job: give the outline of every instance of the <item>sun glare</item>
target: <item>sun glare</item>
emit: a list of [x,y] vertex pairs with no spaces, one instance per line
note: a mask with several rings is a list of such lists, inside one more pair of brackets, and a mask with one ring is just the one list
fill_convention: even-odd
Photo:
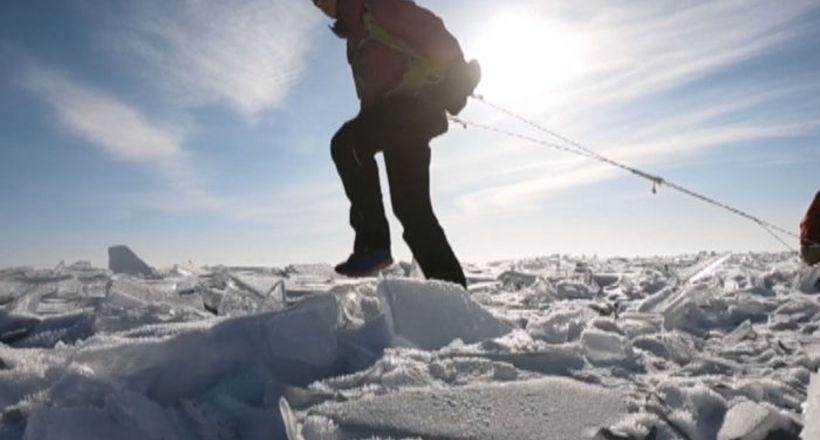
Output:
[[518,99],[538,96],[557,89],[573,80],[584,70],[586,46],[582,33],[556,21],[541,19],[536,16],[509,12],[497,15],[484,26],[479,28],[479,33],[470,46],[471,50],[469,55],[478,59],[482,66],[482,81],[477,92],[500,99]]

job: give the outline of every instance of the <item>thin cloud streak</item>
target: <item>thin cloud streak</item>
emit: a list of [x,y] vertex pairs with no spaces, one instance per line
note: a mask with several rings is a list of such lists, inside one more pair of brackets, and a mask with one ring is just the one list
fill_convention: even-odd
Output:
[[[240,1],[195,1],[168,2],[148,1],[98,8],[106,16],[99,19],[106,24],[93,31],[98,44],[115,64],[107,64],[127,82],[130,75],[142,84],[141,101],[132,99],[127,104],[119,91],[105,91],[86,85],[84,77],[74,78],[52,67],[24,57],[21,70],[23,87],[52,106],[61,127],[117,160],[148,165],[170,186],[160,193],[143,193],[136,202],[144,208],[170,213],[224,210],[230,202],[210,192],[202,172],[196,166],[189,143],[195,134],[204,130],[193,111],[211,106],[225,106],[254,122],[262,111],[282,106],[290,90],[303,78],[307,55],[313,44],[310,34],[320,23],[321,17],[309,3],[293,0],[270,2],[262,0]],[[148,117],[148,105],[152,114],[164,115],[161,119]]]
[[117,159],[140,162],[171,159],[182,155],[182,134],[174,130],[156,126],[137,110],[97,90],[79,85],[58,72],[40,67],[30,67],[25,73],[24,86],[53,107],[61,125]]
[[464,210],[465,214],[472,216],[502,212],[523,212],[536,210],[538,206],[535,202],[551,194],[579,186],[592,184],[619,176],[620,171],[608,166],[586,164],[571,170],[552,170],[546,175],[530,178],[514,184],[499,186],[466,194],[456,200],[456,206]]
[[619,160],[624,160],[642,163],[660,162],[676,156],[690,154],[703,150],[715,148],[736,143],[792,137],[808,133],[820,126],[820,119],[799,122],[779,124],[738,124],[728,125],[716,128],[704,128],[691,131],[683,135],[675,135],[665,138],[656,138],[641,144],[633,144],[608,150],[608,155]]
[[112,27],[113,38],[109,39],[130,61],[133,56],[140,67],[140,72],[156,87],[185,109],[217,104],[226,104],[247,117],[255,117],[260,111],[281,106],[290,90],[301,78],[306,66],[306,56],[312,45],[311,35],[318,25],[320,17],[308,2],[293,0],[275,1],[188,1],[177,2],[151,1],[133,3],[134,10],[124,27],[132,32],[122,32],[120,27]]
[[[784,85],[783,79],[765,80],[753,86],[741,84],[702,89],[699,96],[666,97],[660,102],[657,97],[755,58],[771,54],[802,35],[802,29],[793,25],[799,19],[819,6],[816,2],[797,1],[775,7],[768,2],[746,2],[716,1],[683,8],[674,13],[651,2],[638,7],[626,6],[613,13],[579,21],[576,7],[569,4],[532,5],[546,17],[566,23],[571,27],[584,29],[588,64],[583,73],[557,90],[546,90],[501,103],[610,157],[635,165],[662,164],[672,159],[704,152],[734,143],[789,137],[808,133],[819,126],[815,114],[803,115],[797,120],[782,117],[767,121],[764,106],[794,94],[816,88],[816,84],[807,78]],[[505,139],[475,154],[480,157],[499,157],[490,174],[481,176],[483,189],[464,194],[455,201],[467,214],[516,209],[560,191],[603,181],[620,175],[583,160],[560,158],[552,162],[513,163],[511,151],[531,149],[526,143]],[[473,118],[493,124],[508,124],[509,117],[481,108],[472,112]],[[670,117],[664,118],[656,113],[649,116],[639,109],[649,104]],[[462,163],[443,164],[443,168],[457,170]],[[533,134],[529,128],[518,125],[514,130]]]
[[163,126],[151,120],[138,110],[104,92],[79,84],[61,73],[44,67],[31,65],[23,73],[23,86],[49,105],[55,113],[60,126],[68,132],[84,140],[112,158],[123,161],[150,165],[169,181],[180,197],[194,202],[199,208],[214,209],[221,203],[204,189],[204,183],[189,163],[187,154],[183,147],[185,133],[183,129]]
[[[510,4],[512,10],[526,11],[526,16],[545,23],[556,23],[573,32],[565,35],[582,53],[582,67],[566,82],[547,87],[540,83],[522,84],[522,80],[549,76],[551,70],[564,67],[554,65],[551,53],[541,50],[521,51],[518,57],[503,60],[517,63],[522,71],[538,70],[539,74],[507,79],[508,89],[517,90],[506,103],[543,118],[561,112],[562,117],[552,121],[573,120],[588,110],[647,97],[682,86],[738,63],[773,51],[799,36],[806,30],[790,25],[820,6],[809,0],[797,0],[776,7],[765,1],[734,2],[730,1],[712,1],[680,8],[678,2],[664,6],[657,2],[617,4],[606,3],[604,7],[596,8],[594,4],[573,2],[538,2]],[[489,72],[495,69],[505,70],[505,66],[492,66],[493,59],[483,66]],[[495,121],[504,118],[488,112],[485,117]],[[545,49],[555,48],[555,42],[545,42]],[[538,48],[538,41],[525,42]],[[481,53],[481,47],[473,49]]]
[[788,25],[818,6],[812,2],[799,0],[774,8],[767,2],[743,2],[721,1],[708,2],[681,10],[676,13],[660,12],[637,22],[628,18],[622,22],[607,23],[606,19],[596,26],[603,26],[603,36],[609,37],[598,41],[602,43],[594,58],[606,60],[603,65],[612,64],[617,66],[616,72],[610,72],[606,75],[616,81],[602,86],[616,93],[604,99],[629,99],[642,95],[651,94],[698,79],[721,68],[768,52],[799,34]]
[[[623,176],[625,172],[612,166],[593,163],[586,159],[580,158],[546,162],[517,170],[521,175],[518,181],[494,186],[469,193],[458,198],[456,203],[468,216],[500,211],[511,212],[520,211],[526,207],[536,207],[540,201],[558,192]],[[739,125],[709,129],[705,128],[682,135],[675,134],[662,138],[657,138],[642,144],[634,144],[627,147],[613,148],[602,153],[608,157],[631,166],[640,167],[668,162],[671,157],[688,155],[697,150],[705,150],[747,141],[782,138],[799,135],[820,127],[820,120],[801,123],[760,126]]]
[[[537,96],[525,94],[517,104],[528,108],[527,113],[558,124],[579,119],[586,113],[598,110],[605,106],[632,102],[680,87],[743,61],[772,52],[801,34],[788,25],[819,6],[814,2],[797,0],[773,8],[770,2],[748,2],[714,1],[680,10],[674,14],[668,14],[669,8],[635,7],[600,16],[590,22],[578,22],[568,16],[561,20],[586,35],[586,65],[583,73],[557,90],[547,90]],[[557,19],[548,11],[543,11],[544,18]]]
[[[781,125],[784,136],[789,135],[789,130],[797,128],[801,133],[815,126],[813,121],[791,122],[766,121],[761,115],[765,115],[766,108],[774,106],[776,101],[797,96],[813,96],[818,89],[817,85],[787,86],[753,94],[724,92],[702,94],[686,97],[688,101],[669,112],[672,116],[657,115],[650,125],[643,115],[628,117],[622,121],[607,121],[610,125],[587,125],[589,132],[599,133],[593,137],[601,140],[618,139],[617,144],[610,141],[602,145],[586,145],[596,151],[608,156],[621,154],[617,150],[635,147],[635,152],[639,153],[645,144],[662,144],[672,146],[668,153],[685,151],[688,144],[694,151],[700,148],[697,143],[691,143],[691,136],[680,135],[701,132],[704,128],[732,130],[749,130],[749,140],[754,139],[761,126]],[[534,144],[527,142],[515,142],[486,152],[479,157],[481,161],[498,161],[501,156],[508,156],[517,152],[534,149]],[[519,164],[497,170],[494,174],[501,175],[513,174],[536,168],[543,168],[545,161],[531,161],[523,165]],[[715,122],[720,118],[746,113],[754,111],[754,121],[747,120],[745,125],[721,123]],[[569,160],[575,163],[576,159],[561,153],[559,157],[549,159],[549,164]],[[533,133],[534,137],[552,141],[557,141],[542,133]],[[666,150],[653,148],[652,154],[663,154]],[[624,160],[632,160],[634,155],[620,156]],[[768,128],[764,133],[767,137],[771,134]]]

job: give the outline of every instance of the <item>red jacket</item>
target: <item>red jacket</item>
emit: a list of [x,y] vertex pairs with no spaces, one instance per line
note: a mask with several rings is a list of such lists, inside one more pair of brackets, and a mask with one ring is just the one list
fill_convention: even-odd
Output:
[[[348,59],[352,69],[358,95],[362,107],[367,107],[396,89],[406,80],[405,76],[415,57],[393,47],[373,35],[372,28],[376,26],[405,45],[415,54],[423,58],[425,63],[442,73],[455,61],[463,61],[463,54],[457,41],[446,29],[441,19],[429,11],[407,0],[338,0],[334,31],[347,41]],[[367,19],[372,19],[372,25],[367,23]]]
[[820,245],[820,190],[816,195],[806,214],[804,219],[801,224],[801,244],[806,245],[812,244],[816,245]]

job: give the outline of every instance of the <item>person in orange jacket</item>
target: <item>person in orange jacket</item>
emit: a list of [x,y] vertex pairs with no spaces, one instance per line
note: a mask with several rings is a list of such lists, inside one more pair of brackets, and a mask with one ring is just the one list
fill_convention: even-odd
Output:
[[807,211],[803,221],[801,223],[801,255],[803,259],[807,264],[812,265],[820,263],[820,191],[818,191],[813,201]]
[[393,263],[388,225],[385,215],[375,154],[383,152],[393,210],[404,229],[403,237],[426,277],[454,282],[466,287],[465,275],[433,211],[429,189],[430,140],[448,130],[447,112],[458,115],[480,79],[480,69],[476,61],[466,62],[458,42],[448,31],[438,16],[408,0],[313,0],[315,5],[335,21],[331,28],[336,35],[346,41],[348,61],[351,67],[360,106],[359,114],[340,128],[331,141],[331,154],[350,203],[349,221],[355,233],[353,251],[349,258],[334,268],[338,273],[354,277],[371,275]]

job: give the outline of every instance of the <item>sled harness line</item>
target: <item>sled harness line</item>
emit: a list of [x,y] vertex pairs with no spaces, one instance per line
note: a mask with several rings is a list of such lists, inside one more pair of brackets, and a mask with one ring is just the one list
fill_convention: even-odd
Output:
[[569,145],[565,145],[552,142],[481,123],[466,120],[455,116],[449,116],[450,120],[466,128],[472,127],[531,142],[548,147],[599,161],[621,169],[653,183],[652,192],[656,194],[658,187],[665,186],[694,198],[723,209],[754,222],[765,230],[792,252],[797,251],[781,237],[776,232],[800,239],[799,235],[791,231],[759,218],[746,212],[660,177],[611,159],[530,120],[510,110],[488,101],[481,95],[471,95],[472,98],[502,113],[551,136]]

